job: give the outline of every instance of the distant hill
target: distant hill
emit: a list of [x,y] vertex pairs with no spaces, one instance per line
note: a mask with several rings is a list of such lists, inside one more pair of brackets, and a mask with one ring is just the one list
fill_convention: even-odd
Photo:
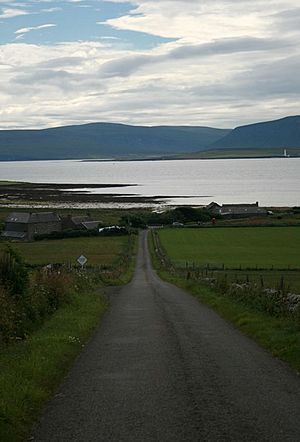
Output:
[[296,116],[292,116],[272,121],[259,123],[238,127],[230,132],[222,138],[212,143],[208,148],[215,149],[221,149],[225,148],[236,149],[255,149],[278,148],[300,148],[300,115]]
[[191,152],[204,149],[224,136],[231,131],[224,129],[218,129],[206,127],[188,126],[160,126],[154,127],[136,126],[108,123],[93,123],[84,125],[60,127],[40,130],[0,130],[0,160],[73,159],[87,158],[148,157]]

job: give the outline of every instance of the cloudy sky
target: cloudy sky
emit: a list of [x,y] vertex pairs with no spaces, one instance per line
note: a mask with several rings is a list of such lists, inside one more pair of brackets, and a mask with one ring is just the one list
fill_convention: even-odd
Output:
[[243,124],[300,114],[300,0],[62,0],[18,0],[12,1],[0,0],[0,128],[37,128],[100,121],[119,122],[131,124],[157,125],[162,124],[201,125],[228,128]]

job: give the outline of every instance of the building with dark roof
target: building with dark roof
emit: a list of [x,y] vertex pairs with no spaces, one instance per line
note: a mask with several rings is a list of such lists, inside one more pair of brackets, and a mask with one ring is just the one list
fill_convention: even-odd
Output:
[[58,232],[62,231],[62,225],[60,216],[54,212],[13,212],[7,216],[4,230],[1,236],[10,239],[29,240],[33,240],[35,235],[49,234],[53,232]]
[[63,230],[94,230],[98,228],[99,224],[102,222],[98,221],[92,220],[90,216],[88,215],[81,216],[77,216],[67,215],[69,216],[62,217],[62,226]]
[[219,215],[225,218],[239,218],[254,217],[267,216],[268,212],[266,208],[260,207],[258,202],[251,204],[227,204],[219,205],[218,203],[212,202],[206,207],[209,212],[214,216]]

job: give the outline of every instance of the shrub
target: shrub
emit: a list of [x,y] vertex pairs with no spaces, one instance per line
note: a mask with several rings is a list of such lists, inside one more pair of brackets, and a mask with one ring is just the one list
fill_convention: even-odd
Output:
[[0,318],[0,343],[2,342],[7,343],[11,337],[15,336],[16,322],[16,308],[17,308],[15,300],[13,299],[5,288],[0,286],[0,313],[1,311]]
[[6,343],[13,339],[23,339],[35,328],[43,321],[45,317],[52,313],[65,303],[70,302],[72,293],[75,289],[74,276],[61,270],[42,270],[32,273],[30,279],[28,271],[21,257],[9,247],[3,254],[0,259],[0,343]]
[[0,259],[0,285],[4,286],[9,292],[13,296],[23,296],[27,290],[29,281],[28,271],[22,258],[20,254],[9,246],[8,246],[2,255]]
[[38,315],[41,316],[54,311],[62,305],[70,301],[72,291],[74,287],[74,282],[71,275],[62,270],[55,271],[43,269],[35,273],[35,274],[32,280],[31,291],[31,303],[35,308]]

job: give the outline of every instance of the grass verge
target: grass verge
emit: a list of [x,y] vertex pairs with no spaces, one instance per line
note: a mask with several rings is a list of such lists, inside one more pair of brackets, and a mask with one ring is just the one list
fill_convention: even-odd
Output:
[[210,288],[191,280],[187,280],[177,275],[172,274],[162,265],[155,252],[152,240],[150,235],[149,245],[153,264],[158,273],[161,278],[189,292],[202,302],[210,306],[221,316],[225,319],[231,322],[240,330],[247,335],[252,338],[263,347],[267,349],[275,356],[286,362],[300,373],[300,328],[296,323],[285,318],[277,318],[256,310],[232,298],[226,297]]
[[138,240],[139,236],[133,234],[128,237],[127,243],[125,243],[122,251],[118,257],[111,266],[110,265],[106,272],[101,272],[101,280],[104,286],[118,286],[128,284],[131,280],[133,276],[134,272],[137,253],[138,245]]
[[0,440],[7,442],[16,442],[24,440],[29,433],[32,425],[44,404],[53,394],[62,378],[67,372],[71,364],[98,323],[99,319],[106,309],[106,302],[96,293],[74,295],[73,302],[60,308],[51,318],[46,321],[42,328],[34,333],[25,341],[16,343],[2,349],[0,356]]

